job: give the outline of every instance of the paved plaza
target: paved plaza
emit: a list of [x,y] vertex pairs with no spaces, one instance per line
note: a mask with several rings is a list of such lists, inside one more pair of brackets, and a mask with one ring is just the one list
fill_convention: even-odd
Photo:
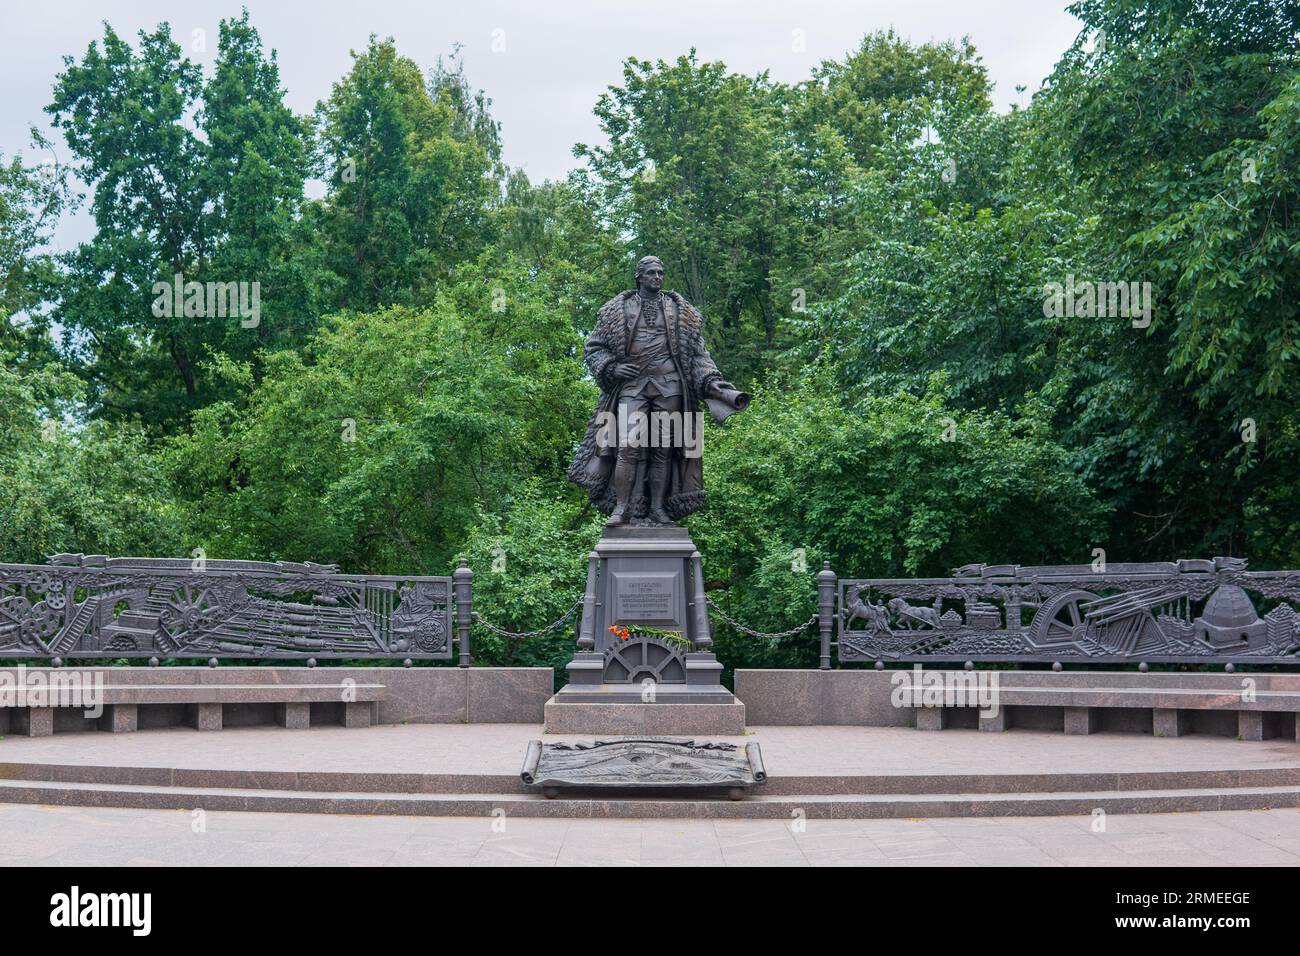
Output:
[[536,866],[596,865],[855,866],[1292,866],[1300,864],[1300,810],[1230,811],[1208,813],[1109,815],[1101,833],[1089,817],[886,820],[764,821],[486,819],[340,816],[305,814],[173,811],[0,805],[0,841],[9,865],[276,865],[299,866],[507,865]]
[[[772,780],[792,776],[871,775],[1097,773],[1260,769],[1300,767],[1300,746],[1285,738],[1247,742],[1225,737],[1197,734],[1175,739],[1159,739],[1140,734],[1101,733],[1084,736],[1024,730],[996,733],[959,730],[927,732],[901,727],[777,726],[751,727],[745,737],[708,737],[737,743],[758,740]],[[216,768],[262,771],[385,773],[445,773],[518,775],[528,740],[542,737],[542,726],[527,724],[409,724],[353,730],[326,726],[305,732],[273,727],[250,727],[205,734],[183,727],[143,731],[135,734],[61,734],[40,738],[10,736],[0,739],[0,761],[131,767]],[[548,741],[591,740],[591,736],[546,735]]]
[[[513,816],[506,801],[494,816],[467,817],[260,812],[0,803],[0,840],[8,863],[43,865],[629,865],[1292,866],[1300,864],[1300,810],[1292,808],[1206,812],[860,819],[780,819],[554,819]],[[742,739],[759,739],[775,784],[784,779],[866,780],[868,790],[886,787],[891,774],[908,778],[906,790],[923,789],[926,776],[1006,774],[1106,774],[1231,771],[1287,774],[1300,765],[1300,754],[1292,740],[1251,742],[1201,735],[1163,741],[1142,735],[1104,733],[1083,737],[1033,731],[925,733],[907,728],[765,727]],[[126,734],[75,734],[0,738],[0,766],[40,765],[102,767],[243,770],[251,787],[268,773],[439,774],[516,782],[524,747],[541,729],[531,725],[408,725],[363,730],[248,728],[208,734],[182,728]]]

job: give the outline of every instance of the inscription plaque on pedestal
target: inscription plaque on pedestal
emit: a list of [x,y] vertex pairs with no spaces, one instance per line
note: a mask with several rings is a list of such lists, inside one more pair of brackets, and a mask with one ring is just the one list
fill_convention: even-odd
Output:
[[615,618],[620,623],[675,623],[676,607],[675,582],[679,576],[673,573],[642,572],[638,573],[615,573]]

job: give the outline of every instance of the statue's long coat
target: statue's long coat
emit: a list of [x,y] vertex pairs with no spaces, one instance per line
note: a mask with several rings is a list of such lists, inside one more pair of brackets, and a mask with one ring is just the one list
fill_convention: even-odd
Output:
[[[605,412],[617,414],[621,389],[628,383],[616,381],[609,373],[619,364],[630,361],[629,348],[641,313],[636,290],[627,291],[607,301],[599,311],[596,326],[585,345],[585,363],[602,391],[583,440],[568,471],[569,479],[587,488],[593,505],[608,515],[616,505],[611,480],[617,454],[617,442],[608,442],[606,447],[599,447],[596,436]],[[680,371],[683,390],[683,413],[692,415],[700,412],[709,386],[715,381],[729,388],[707,350],[702,337],[702,319],[698,311],[677,292],[665,292],[664,311],[672,360]],[[669,483],[665,498],[665,510],[676,520],[701,508],[706,500],[702,476],[702,456],[688,457],[676,448],[671,458]],[[638,494],[632,503],[633,515],[642,516],[646,510],[644,495]],[[648,461],[648,454],[643,457],[635,488],[642,488],[643,471]]]

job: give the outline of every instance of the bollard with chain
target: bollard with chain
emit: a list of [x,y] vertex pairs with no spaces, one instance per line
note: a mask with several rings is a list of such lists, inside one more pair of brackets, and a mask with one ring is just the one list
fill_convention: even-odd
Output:
[[463,556],[453,574],[453,583],[456,601],[456,620],[459,639],[459,667],[468,668],[471,662],[470,651],[470,624],[472,616],[472,572]]
[[583,611],[577,644],[580,652],[590,652],[594,650],[595,644],[595,626],[596,604],[595,594],[599,557],[598,552],[592,551],[588,557],[588,569],[586,589],[583,601]]
[[822,570],[817,576],[819,603],[818,617],[820,634],[820,657],[819,670],[831,670],[831,636],[834,617],[835,595],[837,577],[830,567],[829,561],[825,561]]
[[713,642],[710,632],[706,603],[707,599],[705,592],[702,565],[702,558],[699,551],[694,551],[690,558],[693,582],[692,608],[694,616],[693,628],[694,633],[693,651],[708,651]]

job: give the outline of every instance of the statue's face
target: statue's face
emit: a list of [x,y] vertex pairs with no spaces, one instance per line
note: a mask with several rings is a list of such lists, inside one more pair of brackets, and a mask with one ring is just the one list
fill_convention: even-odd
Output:
[[652,292],[658,292],[662,289],[664,271],[661,265],[652,263],[638,276],[638,283],[641,289]]

